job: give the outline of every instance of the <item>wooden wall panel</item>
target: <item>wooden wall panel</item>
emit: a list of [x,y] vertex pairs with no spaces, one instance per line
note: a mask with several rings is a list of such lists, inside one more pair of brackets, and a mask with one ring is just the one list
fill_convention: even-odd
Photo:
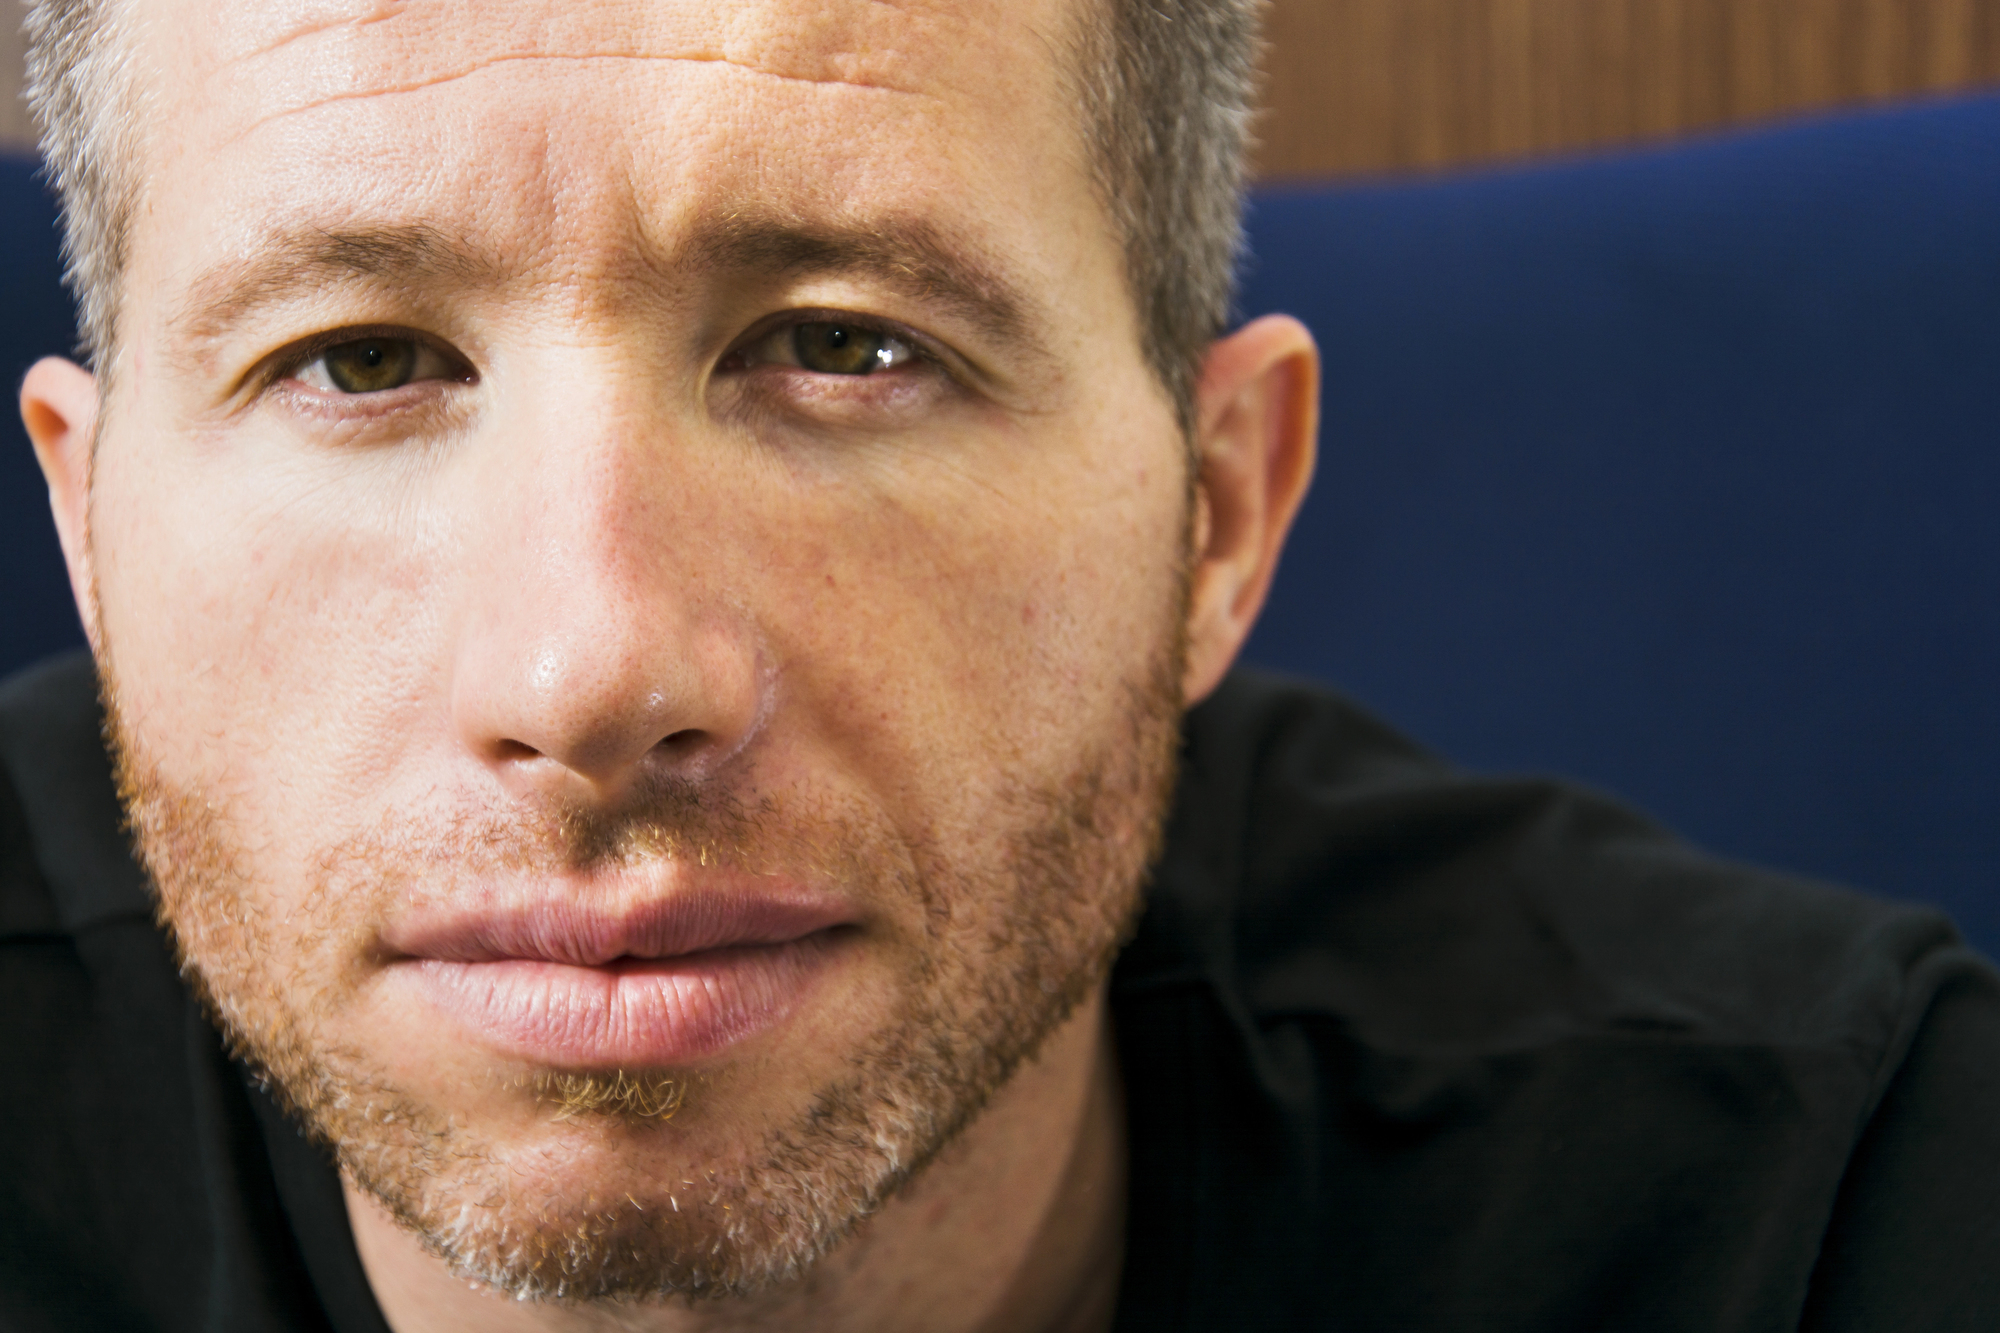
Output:
[[1813,108],[1860,103],[2000,81],[2000,0],[1274,0],[1268,26],[1267,113],[1261,127],[1260,168],[1266,176],[1307,176],[1435,167],[1662,136]]

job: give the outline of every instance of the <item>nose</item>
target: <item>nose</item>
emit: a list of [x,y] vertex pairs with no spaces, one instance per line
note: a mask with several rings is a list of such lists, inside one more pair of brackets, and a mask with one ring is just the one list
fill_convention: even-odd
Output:
[[647,773],[703,779],[749,745],[763,712],[764,670],[753,625],[729,589],[737,566],[715,528],[718,480],[675,445],[659,414],[617,405],[615,390],[590,395],[600,410],[477,444],[461,558],[468,591],[456,635],[451,690],[452,725],[460,741],[512,794],[611,802]]

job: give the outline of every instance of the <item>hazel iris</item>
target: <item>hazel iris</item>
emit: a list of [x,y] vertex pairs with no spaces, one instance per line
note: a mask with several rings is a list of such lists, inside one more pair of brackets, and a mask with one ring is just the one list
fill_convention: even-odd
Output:
[[401,387],[411,381],[418,359],[418,348],[409,339],[369,338],[335,345],[325,349],[321,357],[329,382],[341,392],[355,394],[380,392]]
[[801,367],[815,372],[842,375],[866,375],[896,363],[896,350],[886,335],[858,326],[827,322],[809,322],[796,325],[792,332],[794,352]]

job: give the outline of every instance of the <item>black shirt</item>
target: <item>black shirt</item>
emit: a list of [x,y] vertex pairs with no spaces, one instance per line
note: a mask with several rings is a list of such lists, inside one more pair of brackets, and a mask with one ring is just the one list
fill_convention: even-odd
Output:
[[[1187,719],[1182,787],[1145,921],[1113,975],[1113,1011],[1130,1115],[1132,1189],[1119,1330],[1984,1329],[2000,1325],[2000,979],[1939,914],[1713,861],[1613,803],[1555,782],[1465,775],[1320,689],[1238,673]],[[16,678],[0,696],[0,1329],[383,1330],[349,1233],[334,1171],[232,1060],[175,971],[119,827],[89,663],[70,658]]]

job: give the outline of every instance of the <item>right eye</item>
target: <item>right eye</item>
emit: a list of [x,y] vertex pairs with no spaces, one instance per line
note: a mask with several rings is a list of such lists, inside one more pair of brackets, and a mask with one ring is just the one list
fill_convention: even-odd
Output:
[[906,339],[862,323],[837,320],[808,320],[778,327],[737,354],[738,363],[746,367],[764,364],[784,365],[823,375],[858,378],[908,365],[918,357],[914,348]]
[[411,338],[391,336],[371,336],[325,346],[299,366],[292,376],[300,383],[323,392],[349,396],[387,392],[418,381],[461,378],[460,374],[441,353],[426,343]]

